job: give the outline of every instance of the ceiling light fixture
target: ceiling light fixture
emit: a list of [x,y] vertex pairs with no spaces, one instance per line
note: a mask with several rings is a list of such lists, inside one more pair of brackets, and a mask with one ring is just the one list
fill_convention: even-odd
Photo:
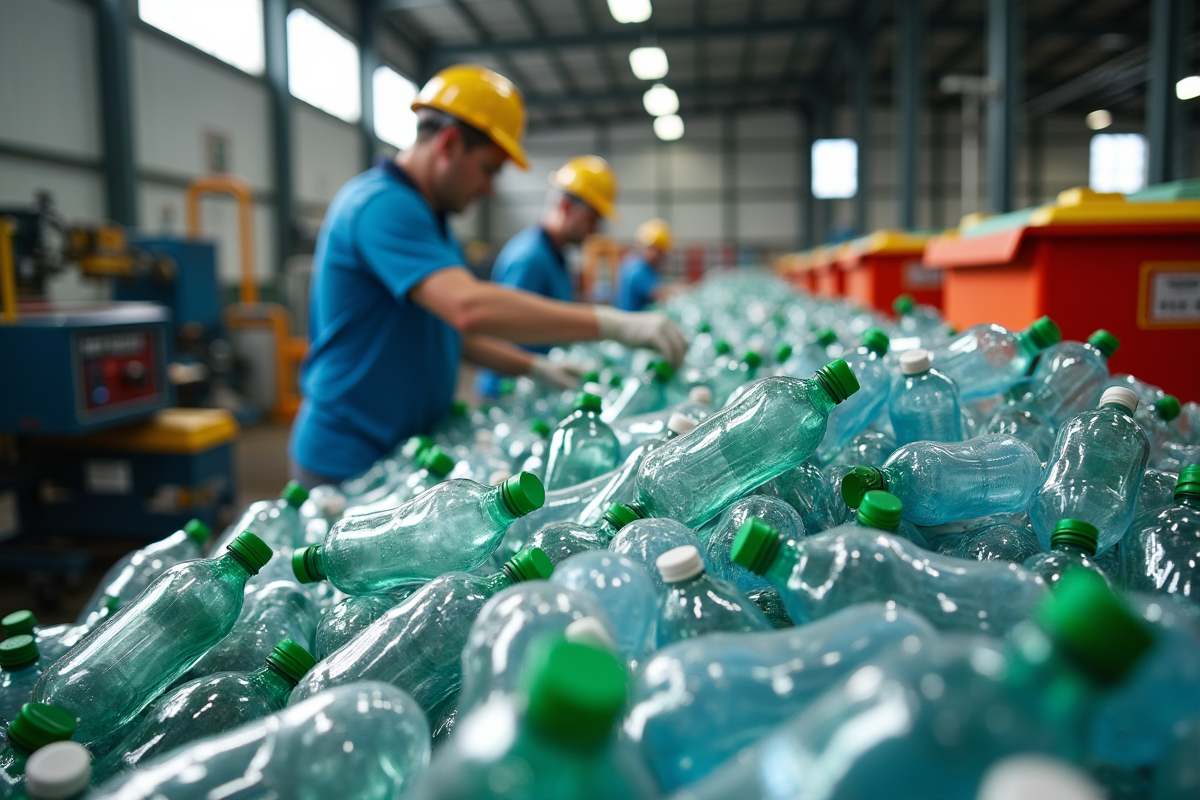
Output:
[[1099,109],[1088,114],[1085,119],[1086,126],[1092,130],[1102,130],[1112,125],[1113,119],[1110,111],[1103,109]]
[[638,23],[645,22],[652,14],[651,0],[608,0],[609,10],[615,20],[620,23]]
[[653,124],[654,131],[657,137],[664,141],[674,141],[680,139],[684,133],[684,124],[682,119],[676,114],[670,114],[656,117]]
[[679,110],[679,101],[677,92],[662,83],[654,85],[644,93],[643,102],[646,112],[656,117],[674,114]]
[[668,61],[666,53],[661,47],[650,47],[639,47],[632,50],[629,55],[629,61],[632,72],[639,80],[660,80],[668,74]]
[[1194,75],[1183,78],[1176,83],[1176,94],[1178,99],[1183,100],[1188,100],[1200,97],[1200,75]]

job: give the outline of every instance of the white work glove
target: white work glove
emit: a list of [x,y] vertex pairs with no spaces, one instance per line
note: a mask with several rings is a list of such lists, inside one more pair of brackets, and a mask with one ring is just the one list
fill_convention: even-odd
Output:
[[658,350],[673,368],[678,368],[683,361],[688,348],[688,341],[674,323],[664,314],[653,312],[631,313],[604,306],[596,306],[595,311],[599,329],[600,338],[614,340],[633,348],[646,347]]
[[530,367],[529,376],[539,382],[559,390],[566,390],[578,388],[579,378],[587,369],[584,365],[567,360],[552,361],[538,354],[534,359]]

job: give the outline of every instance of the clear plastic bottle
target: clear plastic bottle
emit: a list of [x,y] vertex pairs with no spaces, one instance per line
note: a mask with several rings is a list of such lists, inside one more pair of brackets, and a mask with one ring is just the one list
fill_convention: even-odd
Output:
[[770,582],[731,561],[730,548],[743,524],[752,517],[760,519],[782,533],[787,541],[797,541],[806,535],[804,523],[792,506],[777,498],[761,495],[750,495],[734,502],[717,519],[713,527],[698,534],[703,546],[704,559],[712,575],[735,585],[740,592],[747,593],[770,588]]
[[1042,468],[1036,453],[1025,443],[1013,437],[999,434],[985,436],[959,443],[917,442],[898,448],[881,467],[855,467],[841,480],[841,495],[848,506],[856,508],[866,492],[878,489],[892,493],[904,503],[904,518],[917,525],[930,526],[991,515],[1025,511],[1037,490]]
[[[588,523],[597,521],[608,506],[597,506],[596,501],[620,476],[622,470],[615,470],[585,483],[553,491],[547,491],[545,501],[541,508],[517,519],[509,527],[499,546],[491,557],[491,563],[498,568],[507,559],[520,550],[526,540],[543,527],[554,522],[573,519]],[[594,518],[589,512],[596,508]]]
[[615,469],[620,462],[620,445],[614,432],[600,417],[601,399],[595,395],[581,392],[576,402],[574,413],[559,423],[551,439],[546,471],[546,487],[551,491],[583,483]]
[[793,508],[802,519],[806,533],[811,534],[839,524],[833,521],[833,511],[830,501],[836,499],[836,506],[845,507],[839,496],[831,497],[829,484],[825,475],[818,466],[811,461],[807,461],[779,475],[756,489],[756,493],[778,498]]
[[405,503],[446,479],[455,472],[458,462],[440,447],[435,445],[422,452],[417,459],[417,469],[410,473],[399,485],[382,487],[386,492],[368,493],[347,510],[345,516],[363,516],[381,513],[395,508]]
[[1036,535],[1028,528],[1005,522],[997,522],[969,532],[963,536],[958,545],[956,555],[960,558],[982,561],[1004,561],[1020,564],[1043,552]]
[[0,800],[20,799],[23,788],[25,767],[29,757],[39,749],[56,742],[69,740],[77,727],[73,713],[53,705],[38,703],[26,703],[6,726],[6,735],[0,742]]
[[1173,504],[1139,518],[1121,543],[1119,551],[1121,583],[1128,590],[1179,595],[1195,602],[1200,596],[1200,465],[1190,465],[1181,473],[1174,494]]
[[1108,361],[1120,346],[1119,340],[1106,330],[1100,329],[1089,336],[1087,342],[1062,341],[1046,349],[1041,355],[1031,377],[1028,389],[1031,395],[1025,404],[1037,412],[1054,426],[1060,425],[1079,413],[1095,407],[1109,379]]
[[630,376],[624,379],[620,392],[616,398],[600,415],[601,420],[610,426],[620,420],[642,414],[662,410],[667,404],[667,385],[674,375],[675,371],[670,364],[662,360],[652,361],[644,374]]
[[740,593],[734,585],[708,574],[699,551],[694,545],[686,545],[668,551],[657,558],[656,566],[666,588],[657,626],[657,643],[660,648],[673,642],[720,632],[737,632],[748,633],[771,630],[773,626],[756,606]]
[[168,569],[129,604],[115,614],[46,670],[34,690],[33,700],[61,706],[75,714],[79,723],[76,738],[85,744],[99,738],[133,718],[232,629],[242,609],[245,582],[269,561],[273,552],[260,538],[247,530],[228,545],[228,552],[218,557],[180,563]]
[[665,586],[657,570],[657,558],[669,550],[687,545],[702,547],[699,539],[690,528],[672,519],[651,518],[637,520],[625,526],[609,544],[610,551],[630,558],[641,565],[651,576],[656,587],[661,593]]
[[837,341],[837,336],[832,328],[824,327],[813,332],[811,338],[782,365],[782,374],[795,378],[802,378],[812,374],[830,361],[829,347]]
[[937,308],[929,305],[917,304],[913,295],[905,293],[895,297],[892,306],[893,311],[898,318],[896,328],[902,335],[909,337],[918,337],[928,335],[942,326],[942,316]]
[[34,637],[28,633],[6,638],[0,642],[0,726],[6,726],[15,719],[21,708],[30,700],[34,687],[46,668],[51,662],[41,657]]
[[277,643],[265,660],[265,665],[253,671],[232,671],[217,673],[188,682],[160,697],[116,747],[96,763],[93,773],[96,782],[103,782],[118,773],[134,769],[164,754],[204,737],[223,733],[243,724],[283,709],[293,688],[316,661],[306,649],[291,639],[285,639]]
[[627,506],[619,503],[612,503],[600,521],[589,525],[570,520],[547,524],[531,536],[525,545],[540,548],[549,558],[552,563],[557,565],[570,556],[584,551],[606,549],[617,534],[624,526],[640,519],[637,513]]
[[928,350],[916,349],[901,353],[900,360],[901,375],[894,379],[888,399],[888,413],[897,444],[901,446],[917,441],[958,442],[964,440],[963,417],[958,390],[953,381],[939,371],[931,368]]
[[887,403],[892,384],[892,374],[883,361],[889,346],[889,338],[879,328],[870,328],[863,335],[862,346],[847,355],[845,359],[859,382],[860,389],[830,412],[825,436],[817,451],[821,463],[827,463],[877,416]]
[[285,486],[276,500],[259,502],[251,505],[243,515],[225,533],[212,549],[212,552],[224,552],[231,542],[245,530],[251,530],[274,551],[295,546],[296,542],[303,540],[304,534],[299,510],[308,499],[308,492],[299,482],[291,480]]
[[1012,436],[1019,439],[1029,445],[1043,461],[1049,457],[1054,443],[1054,427],[1038,413],[1023,407],[1016,403],[1005,403],[996,410],[987,424],[983,427],[980,435],[1001,434]]
[[778,589],[791,618],[800,626],[858,602],[894,602],[920,612],[939,629],[974,631],[1001,635],[1026,618],[1046,591],[1043,581],[1016,564],[997,562],[974,562],[929,552],[871,525],[895,525],[900,512],[884,493],[870,492],[859,506],[857,522],[788,544],[780,533],[753,518],[744,525],[732,549],[733,561],[767,578]]
[[1102,553],[1121,539],[1132,520],[1139,488],[1149,457],[1149,442],[1132,415],[1138,404],[1137,394],[1128,388],[1112,387],[1104,391],[1098,408],[1076,415],[1059,429],[1051,458],[1047,462],[1042,482],[1029,511],[1032,525],[1044,547],[1048,548],[1054,525],[1063,518],[1079,519],[1092,524],[1099,532],[1097,552]]
[[374,593],[419,580],[429,580],[449,571],[468,571],[485,563],[515,519],[541,507],[546,498],[542,484],[532,473],[521,473],[492,488],[467,480],[449,481],[419,495],[404,505],[375,515],[344,518],[331,529],[323,545],[296,550],[291,562],[297,579],[303,583],[326,579],[343,592],[354,595]]
[[1094,526],[1081,520],[1063,519],[1056,524],[1051,537],[1051,550],[1030,557],[1023,563],[1024,567],[1043,579],[1047,585],[1053,588],[1067,571],[1077,569],[1088,569],[1102,576],[1107,583],[1108,578],[1094,561],[1097,532]]
[[1153,404],[1140,406],[1135,416],[1150,442],[1152,458],[1156,461],[1170,452],[1166,445],[1180,445],[1178,431],[1170,424],[1181,415],[1181,405],[1178,399],[1172,395],[1165,394],[1156,398]]
[[513,471],[530,471],[537,474],[537,470],[527,469],[525,465],[535,458],[543,473],[538,478],[544,478],[545,459],[552,429],[546,419],[536,418],[529,422],[528,429],[510,436],[504,443],[504,449],[510,460]]
[[712,392],[713,402],[716,407],[722,407],[729,401],[740,388],[753,381],[762,363],[762,358],[760,354],[752,350],[747,350],[743,355],[741,360],[730,360],[723,369],[715,370],[711,375],[708,381],[708,386]]
[[386,484],[401,478],[404,473],[415,470],[418,457],[433,445],[433,440],[426,436],[413,436],[408,439],[389,456],[378,461],[360,475],[343,481],[339,487],[348,500],[356,499]]
[[966,330],[948,344],[931,351],[931,360],[934,367],[953,381],[959,389],[960,396],[963,400],[1003,393],[1025,378],[1035,358],[1045,349],[1061,341],[1061,331],[1049,317],[1041,317],[1024,330],[1015,333],[999,325],[978,325]]
[[348,597],[332,606],[320,619],[314,638],[314,654],[319,660],[324,658],[344,645],[372,623],[421,587],[424,583],[415,583],[379,593]]
[[421,710],[409,696],[395,687],[373,682],[362,682],[337,688],[237,728],[193,743],[104,786],[91,800],[210,800],[217,797],[272,797],[311,800],[334,798],[341,800],[373,800],[402,797],[424,773],[431,756],[429,727]]
[[665,792],[672,792],[702,778],[809,705],[821,693],[863,665],[899,650],[932,646],[938,635],[921,616],[907,609],[865,602],[798,629],[750,634],[721,633],[668,645],[653,655],[637,675],[624,727],[625,735],[636,744]]
[[657,593],[648,571],[639,563],[626,556],[608,551],[589,551],[572,556],[556,567],[551,581],[594,598],[604,610],[615,631],[618,650],[631,669],[635,669],[647,651],[653,649],[653,638],[657,615]]
[[758,381],[736,401],[699,424],[693,431],[653,451],[643,462],[637,478],[638,502],[649,516],[668,517],[694,527],[717,515],[729,503],[768,480],[806,461],[824,437],[827,417],[831,409],[858,390],[858,383],[847,363],[839,359],[820,369],[809,381],[775,375]]

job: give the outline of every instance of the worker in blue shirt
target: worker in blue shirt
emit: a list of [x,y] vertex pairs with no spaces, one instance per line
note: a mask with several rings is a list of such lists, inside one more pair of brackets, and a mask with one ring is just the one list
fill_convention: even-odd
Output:
[[[551,187],[541,219],[511,238],[498,255],[493,267],[492,280],[497,283],[518,288],[565,302],[573,299],[572,281],[564,256],[565,247],[579,244],[596,231],[601,218],[612,218],[617,191],[616,176],[606,161],[598,156],[589,155],[574,158],[549,176]],[[497,397],[502,376],[493,371],[480,371],[477,381],[477,392],[484,397]],[[530,352],[548,353],[550,346],[528,346]]]
[[622,310],[640,312],[648,306],[664,299],[671,293],[671,287],[662,282],[658,272],[664,263],[673,245],[671,227],[662,219],[650,219],[638,227],[635,237],[637,244],[618,267],[615,306]]
[[314,256],[310,306],[310,347],[302,368],[301,387],[305,397],[294,424],[289,445],[293,476],[308,486],[337,482],[361,473],[411,435],[428,431],[450,408],[461,359],[508,374],[526,375],[558,387],[574,384],[580,367],[526,352],[516,345],[608,338],[632,347],[653,347],[676,365],[683,359],[688,343],[665,315],[628,313],[553,300],[473,278],[447,224],[446,214],[462,212],[474,199],[491,192],[493,178],[509,158],[525,169],[529,163],[521,145],[526,113],[521,95],[507,79],[484,67],[460,65],[442,70],[424,86],[412,106],[419,120],[416,144],[351,180],[339,191],[325,215]]

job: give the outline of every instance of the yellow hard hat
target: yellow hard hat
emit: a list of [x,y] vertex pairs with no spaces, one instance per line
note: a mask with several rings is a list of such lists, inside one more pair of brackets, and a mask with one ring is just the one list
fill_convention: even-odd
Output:
[[438,109],[482,131],[522,169],[529,169],[529,161],[521,145],[525,127],[525,106],[520,92],[508,79],[485,67],[474,65],[455,65],[442,70],[427,82],[410,107],[415,111],[423,107]]
[[669,224],[661,219],[651,219],[641,224],[636,231],[636,240],[641,246],[652,247],[665,252],[672,249],[673,243],[672,231]]
[[549,178],[551,185],[583,201],[603,217],[612,218],[614,214],[614,205],[617,194],[617,183],[615,174],[608,163],[602,158],[594,155],[574,157],[557,171],[552,173]]

